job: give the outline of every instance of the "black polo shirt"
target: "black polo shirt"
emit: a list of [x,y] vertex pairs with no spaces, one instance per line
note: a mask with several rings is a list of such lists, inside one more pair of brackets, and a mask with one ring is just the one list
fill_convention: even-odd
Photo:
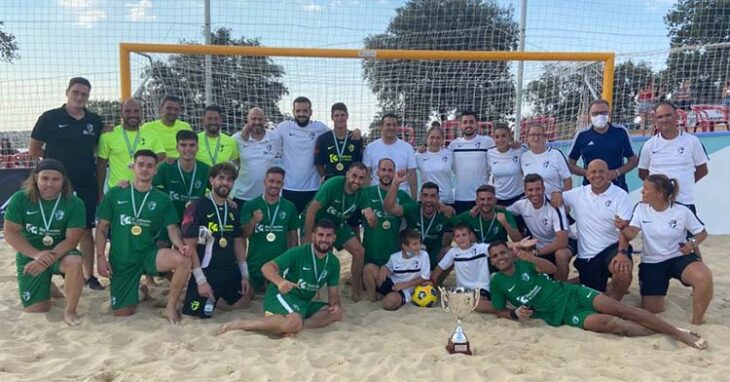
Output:
[[85,110],[85,115],[82,119],[78,120],[69,115],[64,104],[60,108],[48,110],[39,117],[31,133],[31,137],[45,143],[45,158],[52,158],[61,161],[64,165],[75,190],[92,188],[97,189],[95,158],[95,147],[98,143],[103,125],[102,119],[95,113]]
[[[344,146],[344,139],[337,139],[338,146],[335,145],[335,136],[334,129],[320,136],[317,141],[315,152],[315,164],[324,166],[325,172],[324,176],[326,180],[334,176],[344,176],[352,163],[357,162],[362,162],[363,148],[363,143],[362,139],[356,140],[352,140],[352,132],[348,132],[347,144]],[[340,157],[337,152],[337,146],[343,151]],[[342,164],[342,170],[337,169],[338,164]]]

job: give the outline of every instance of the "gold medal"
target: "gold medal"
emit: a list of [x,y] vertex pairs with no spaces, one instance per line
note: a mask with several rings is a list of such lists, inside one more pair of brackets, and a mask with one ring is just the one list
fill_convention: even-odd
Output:
[[391,223],[387,220],[382,223],[382,228],[386,230],[390,229],[391,225]]
[[344,165],[343,163],[337,163],[337,165],[335,167],[337,171],[343,171],[345,166]]
[[53,238],[49,235],[45,235],[42,239],[42,243],[46,246],[48,247],[52,246],[54,242]]
[[132,235],[137,236],[141,235],[142,231],[142,228],[138,225],[134,225],[133,227],[132,225],[131,231]]
[[228,243],[227,239],[225,238],[220,238],[219,241],[219,245],[222,249],[223,248],[227,247]]
[[274,242],[276,239],[276,234],[272,233],[274,232],[269,232],[266,236],[266,240],[269,242]]

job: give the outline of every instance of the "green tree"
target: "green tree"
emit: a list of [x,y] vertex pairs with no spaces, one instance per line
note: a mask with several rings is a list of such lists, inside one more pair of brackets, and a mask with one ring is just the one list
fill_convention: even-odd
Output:
[[667,80],[670,87],[669,91],[674,91],[683,80],[690,80],[693,93],[694,101],[699,103],[712,102],[718,102],[724,81],[730,77],[730,49],[727,45],[730,41],[730,3],[726,0],[679,0],[665,16],[664,21],[668,28],[668,34],[672,51],[667,60]]
[[612,116],[613,123],[624,124],[632,123],[636,110],[636,102],[634,98],[638,90],[654,79],[655,75],[650,65],[646,62],[635,63],[630,60],[616,65],[614,76],[613,98],[612,105],[613,109]]
[[[4,32],[1,28],[0,31],[0,61],[11,63],[14,59],[18,58],[17,54],[18,46],[14,35],[8,32]],[[1,27],[4,23],[0,20],[0,25]]]
[[528,83],[525,92],[525,101],[532,104],[532,115],[549,116],[554,117],[559,122],[575,121],[582,102],[588,94],[584,93],[589,91],[584,81],[584,70],[577,69],[575,65],[558,63],[549,63],[544,65],[539,78]]
[[[282,120],[282,113],[277,104],[283,95],[288,94],[288,90],[281,81],[285,73],[282,67],[276,64],[268,57],[222,56],[212,56],[212,78],[213,99],[223,110],[224,128],[232,132],[242,127],[249,109],[253,107],[261,107],[268,118],[275,122]],[[181,118],[189,122],[195,127],[199,127],[205,105],[205,57],[200,55],[172,55],[163,61],[155,61],[143,70],[142,78],[149,80],[137,96],[145,106],[146,121],[157,118],[159,103],[163,96],[167,94],[177,95],[183,99],[183,109]],[[235,40],[231,35],[231,29],[220,28],[212,33],[212,45],[260,46],[259,39],[242,37]],[[181,41],[188,44],[192,42]]]
[[[404,123],[414,127],[420,137],[430,116],[453,111],[469,109],[478,113],[481,119],[490,120],[502,118],[512,113],[515,93],[513,79],[507,62],[457,61],[369,60],[363,62],[363,75],[377,97],[381,110],[403,113]],[[514,8],[499,6],[495,0],[410,0],[397,10],[384,33],[367,36],[363,42],[367,49],[500,51],[516,50],[519,29],[513,18]]]
[[87,103],[87,108],[91,111],[100,115],[105,124],[117,125],[121,123],[121,102],[114,100],[92,100]]

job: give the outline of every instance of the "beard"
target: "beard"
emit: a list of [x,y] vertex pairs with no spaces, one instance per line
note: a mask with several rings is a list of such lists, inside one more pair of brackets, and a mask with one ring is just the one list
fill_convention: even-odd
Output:
[[332,249],[333,245],[334,244],[322,242],[316,242],[314,245],[315,249],[320,253],[328,253]]
[[299,127],[305,127],[309,124],[310,120],[310,117],[295,117],[295,121]]
[[227,198],[230,192],[230,188],[227,186],[217,186],[214,189],[214,193],[215,191],[216,195],[222,198]]

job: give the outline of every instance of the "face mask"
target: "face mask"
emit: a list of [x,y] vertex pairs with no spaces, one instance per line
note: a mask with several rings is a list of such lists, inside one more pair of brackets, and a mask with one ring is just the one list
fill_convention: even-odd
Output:
[[598,128],[602,128],[605,127],[608,123],[608,116],[606,115],[601,114],[601,115],[592,116],[591,119],[592,125]]
[[407,253],[407,257],[410,258],[415,256],[419,253],[409,250],[407,250],[406,253]]

